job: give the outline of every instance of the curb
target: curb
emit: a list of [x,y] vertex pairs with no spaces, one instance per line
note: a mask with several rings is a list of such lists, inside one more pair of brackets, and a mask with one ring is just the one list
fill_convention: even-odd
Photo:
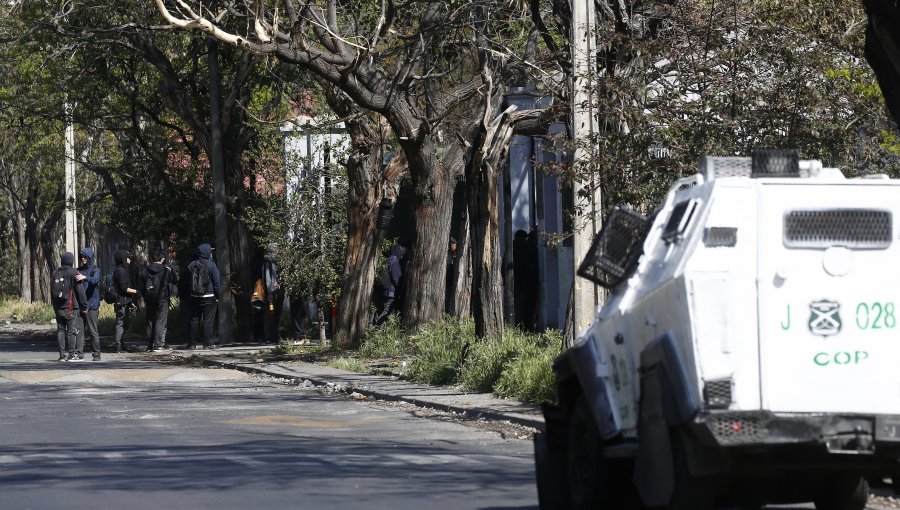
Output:
[[266,375],[291,380],[300,385],[303,381],[308,381],[318,387],[335,387],[348,394],[355,393],[378,400],[409,403],[418,407],[452,413],[469,420],[484,419],[495,421],[505,421],[519,425],[536,429],[542,431],[544,427],[543,419],[529,417],[524,415],[504,413],[493,409],[481,407],[466,407],[388,393],[368,388],[349,385],[343,382],[336,383],[323,377],[300,375],[279,367],[261,367],[211,359],[203,359],[203,364],[222,368],[226,368],[252,374]]

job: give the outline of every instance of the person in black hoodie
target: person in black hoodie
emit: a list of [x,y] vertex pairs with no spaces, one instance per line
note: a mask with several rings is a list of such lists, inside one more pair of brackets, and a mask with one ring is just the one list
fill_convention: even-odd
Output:
[[147,266],[143,278],[144,284],[142,293],[146,309],[146,331],[148,346],[146,351],[151,352],[168,350],[165,345],[165,336],[169,307],[168,307],[170,288],[176,283],[176,279],[171,268],[165,264],[166,258],[162,251],[156,251],[151,256],[151,263]]
[[130,272],[129,268],[131,261],[131,256],[129,252],[125,250],[119,250],[114,255],[114,261],[116,265],[113,275],[113,286],[117,295],[117,300],[114,306],[116,318],[115,337],[115,352],[122,352],[126,350],[123,339],[124,334],[128,321],[133,301],[133,297],[137,295],[138,291],[131,286]]
[[80,312],[87,309],[87,301],[83,286],[78,283],[85,278],[73,266],[76,257],[70,252],[66,252],[61,257],[61,266],[53,272],[52,277],[54,281],[50,289],[69,289],[65,291],[61,291],[59,295],[52,296],[57,326],[57,333],[59,352],[59,361],[83,361],[82,346],[78,343],[79,332],[83,326],[80,316]]
[[399,302],[402,296],[404,280],[403,281],[404,257],[407,249],[398,244],[393,246],[390,250],[386,265],[385,272],[382,283],[384,287],[383,294],[384,300],[381,312],[374,318],[374,325],[379,325],[386,321],[389,315],[393,312],[399,309]]
[[85,334],[90,336],[93,361],[100,361],[101,357],[98,323],[100,303],[100,296],[99,285],[101,277],[100,268],[95,264],[93,249],[85,246],[79,253],[79,263],[78,270],[85,278],[81,281],[81,285],[84,289],[87,300],[87,307],[81,311],[84,319],[84,326],[81,331],[82,335],[80,342],[83,346]]
[[[206,243],[200,245],[194,259],[188,266],[184,276],[188,280],[185,284],[186,288],[190,289],[190,305],[191,317],[189,342],[187,348],[192,349],[196,348],[202,325],[204,348],[215,349],[216,347],[213,342],[213,322],[216,315],[217,298],[220,288],[220,276],[218,268],[212,260],[212,246]],[[206,274],[199,285],[203,288],[193,289],[193,282],[195,271],[197,275]],[[205,265],[205,271],[201,269]]]

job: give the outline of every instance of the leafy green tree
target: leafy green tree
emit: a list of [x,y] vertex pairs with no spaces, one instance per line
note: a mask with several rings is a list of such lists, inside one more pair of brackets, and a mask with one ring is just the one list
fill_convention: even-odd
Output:
[[[395,4],[389,1],[351,3],[329,0],[314,2],[281,1],[277,10],[260,3],[251,7],[237,2],[221,2],[221,18],[179,0],[168,2],[155,2],[168,22],[179,28],[202,30],[228,43],[256,53],[271,55],[316,75],[318,79],[340,89],[359,109],[381,116],[389,126],[407,162],[413,193],[416,237],[408,268],[409,283],[403,310],[404,323],[410,329],[439,318],[443,311],[447,246],[454,188],[468,161],[491,162],[494,156],[480,157],[487,150],[503,150],[502,142],[490,148],[497,127],[487,125],[494,120],[506,83],[502,73],[517,55],[503,45],[504,30],[516,29],[521,13],[506,3],[484,0]],[[502,304],[498,290],[499,271],[480,271],[488,280],[475,308],[490,307],[480,322],[485,330],[502,328]],[[487,218],[488,228],[478,237],[487,241],[482,252],[488,266],[497,268],[495,243],[496,211],[489,208],[473,224]],[[478,162],[472,176],[494,181],[497,172],[479,173],[485,168]],[[241,20],[241,29],[231,29],[234,19]]]
[[[340,162],[346,158],[348,148],[344,141],[325,148],[331,163],[318,164],[310,158],[301,158],[289,154],[284,163],[286,170],[285,189],[280,199],[261,202],[258,208],[251,208],[250,223],[255,235],[275,258],[280,270],[280,285],[293,297],[311,298],[315,301],[319,312],[320,338],[325,341],[326,315],[336,303],[344,277],[343,272],[347,239],[347,180]],[[321,132],[327,133],[327,125]]]

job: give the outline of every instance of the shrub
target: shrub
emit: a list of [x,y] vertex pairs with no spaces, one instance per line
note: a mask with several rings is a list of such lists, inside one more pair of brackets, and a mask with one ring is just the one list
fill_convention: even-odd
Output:
[[507,364],[494,387],[494,391],[497,395],[535,404],[555,401],[554,376],[552,370],[552,363],[560,351],[561,343],[558,333],[549,332],[542,335],[533,337],[538,341],[525,345],[523,350]]
[[20,322],[35,324],[48,324],[55,321],[55,313],[52,305],[42,302],[35,302],[29,303],[17,297],[5,296],[0,299],[0,317],[12,319],[14,317]]
[[408,339],[400,324],[399,317],[397,314],[393,314],[382,324],[368,330],[363,343],[359,351],[360,356],[367,359],[378,358],[396,357],[407,353],[410,347]]
[[406,373],[406,377],[417,382],[431,384],[448,384],[455,383],[458,379],[461,367],[468,347],[476,342],[474,323],[471,319],[458,320],[450,317],[446,317],[441,321],[423,326],[412,338],[414,359],[410,364]]
[[535,341],[535,335],[528,335],[517,329],[508,329],[503,335],[481,339],[474,343],[469,350],[461,371],[461,383],[464,388],[471,391],[486,392],[492,391],[507,364],[529,345]]

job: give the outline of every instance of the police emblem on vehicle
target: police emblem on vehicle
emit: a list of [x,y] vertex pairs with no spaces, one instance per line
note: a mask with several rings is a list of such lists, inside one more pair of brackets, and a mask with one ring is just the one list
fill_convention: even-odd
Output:
[[812,334],[820,336],[832,336],[837,334],[841,331],[842,323],[839,313],[840,309],[840,303],[825,299],[814,301],[809,304],[811,314],[808,323],[809,329]]

